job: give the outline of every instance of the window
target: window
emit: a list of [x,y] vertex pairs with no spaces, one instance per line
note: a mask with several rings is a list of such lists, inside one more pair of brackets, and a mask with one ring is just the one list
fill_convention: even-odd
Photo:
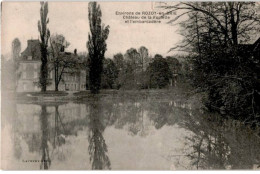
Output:
[[34,78],[37,78],[38,77],[38,73],[36,72],[34,72]]
[[22,78],[25,79],[26,79],[26,72],[22,72]]
[[27,84],[25,82],[23,85],[23,90],[26,91],[27,89]]

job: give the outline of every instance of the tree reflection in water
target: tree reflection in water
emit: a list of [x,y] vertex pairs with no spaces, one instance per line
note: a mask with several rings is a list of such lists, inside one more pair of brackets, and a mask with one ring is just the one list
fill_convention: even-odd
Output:
[[188,156],[192,161],[192,165],[199,169],[252,169],[255,165],[260,163],[260,142],[259,138],[255,135],[251,129],[238,122],[233,120],[223,119],[217,114],[207,113],[202,113],[198,110],[194,110],[192,115],[186,114],[183,120],[180,124],[186,129],[190,130],[193,134],[189,137],[187,137],[187,144],[190,146],[187,148],[192,149]]
[[45,169],[43,170],[49,169],[49,168],[51,164],[51,160],[49,154],[48,140],[49,138],[49,126],[48,119],[47,106],[45,105],[41,105],[41,112],[40,116],[41,128],[42,133],[41,144],[41,148],[42,156],[41,160],[40,169]]
[[[76,109],[83,109],[78,112],[69,112],[72,106],[75,110],[75,105],[71,103],[60,108],[59,114],[59,104],[56,103],[41,105],[40,114],[37,110],[37,117],[40,116],[40,136],[38,136],[39,128],[34,134],[35,140],[28,136],[32,142],[37,141],[37,143],[30,143],[29,150],[33,145],[32,152],[40,149],[41,159],[42,157],[40,169],[49,169],[52,161],[52,165],[68,156],[68,160],[76,160],[65,153],[61,148],[68,147],[63,145],[64,143],[73,148],[78,148],[78,143],[73,141],[76,136],[87,128],[89,129],[88,140],[89,144],[88,149],[92,169],[111,169],[111,165],[108,154],[108,149],[103,135],[106,127],[110,126],[108,133],[112,129],[121,129],[131,136],[127,138],[137,138],[132,136],[139,136],[148,140],[156,132],[163,133],[162,135],[166,142],[168,148],[168,141],[171,134],[179,133],[178,128],[182,134],[180,138],[181,142],[186,146],[176,153],[182,157],[173,157],[176,144],[172,144],[171,150],[163,152],[166,157],[174,162],[176,168],[203,169],[249,169],[260,163],[260,140],[248,129],[240,123],[233,121],[220,119],[220,116],[209,113],[202,113],[197,106],[196,106],[187,99],[175,99],[175,101],[169,96],[144,97],[128,96],[124,97],[120,96],[115,96],[106,95],[102,96],[91,96],[87,100],[76,105]],[[18,138],[15,143],[17,151],[16,158],[20,156],[20,143]],[[48,113],[50,108],[54,111],[51,117]],[[122,150],[129,149],[128,144]],[[157,148],[152,143],[150,148]],[[111,145],[110,149],[114,149],[113,145]],[[179,159],[179,165],[175,163]],[[169,130],[166,134],[164,130]],[[121,139],[126,137],[117,137]],[[71,145],[67,142],[71,142]]]
[[103,134],[105,128],[104,121],[104,117],[103,119],[104,114],[102,112],[102,108],[99,97],[94,96],[93,101],[89,103],[90,104],[85,106],[89,107],[89,116],[88,114],[89,122],[89,135],[88,137],[89,145],[88,149],[90,157],[90,160],[92,164],[92,169],[95,170],[107,169],[111,169],[111,164],[109,158],[107,154],[108,150],[107,151],[107,146],[104,139]]
[[[55,156],[55,150],[56,148],[61,146],[65,143],[65,139],[64,135],[67,133],[61,119],[59,111],[59,103],[55,103],[57,104],[41,105],[40,121],[41,129],[41,135],[42,133],[41,140],[41,148],[40,146],[41,152],[41,156],[42,156],[41,160],[40,169],[42,169],[46,170],[50,168],[51,162],[51,157],[53,157],[54,154]],[[54,128],[50,127],[49,119],[50,113],[48,113],[47,108],[51,108],[49,107],[53,107],[55,108],[54,117]],[[65,158],[64,155],[59,153],[63,151],[57,151],[58,159],[61,160]],[[50,147],[49,149],[50,144],[52,145],[52,149],[51,156],[50,155]],[[53,139],[50,138],[53,136]]]

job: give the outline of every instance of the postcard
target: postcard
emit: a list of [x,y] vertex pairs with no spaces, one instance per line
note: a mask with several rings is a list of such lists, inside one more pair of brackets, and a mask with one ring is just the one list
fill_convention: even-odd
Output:
[[237,1],[205,2],[170,1],[164,2],[91,2],[87,1],[83,2],[12,2],[4,1],[1,5],[1,155],[1,170],[8,170],[260,170],[260,2]]

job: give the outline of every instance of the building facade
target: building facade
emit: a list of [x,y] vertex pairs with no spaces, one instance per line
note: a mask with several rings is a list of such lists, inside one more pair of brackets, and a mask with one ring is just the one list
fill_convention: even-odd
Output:
[[[41,59],[40,44],[39,40],[28,40],[27,43],[27,48],[22,52],[20,57],[18,61],[19,61],[19,67],[18,71],[20,75],[19,80],[15,83],[17,83],[17,92],[37,92],[41,90],[39,86],[39,80],[41,63]],[[83,68],[80,69],[74,70],[65,70],[62,76],[61,80],[59,84],[59,91],[76,91],[85,90],[86,78],[86,70]],[[51,83],[47,86],[47,90],[55,90],[55,73],[53,69],[51,64],[49,66],[48,78],[48,82]],[[69,55],[71,54],[73,53],[69,53]]]

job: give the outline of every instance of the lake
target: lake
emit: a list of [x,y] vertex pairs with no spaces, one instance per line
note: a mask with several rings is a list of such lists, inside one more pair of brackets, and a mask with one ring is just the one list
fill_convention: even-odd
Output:
[[5,138],[2,144],[3,153],[1,158],[6,160],[2,162],[3,169],[36,170],[42,169],[59,170],[71,169],[78,170],[104,169],[121,170],[173,170],[208,169],[259,169],[260,159],[260,139],[257,133],[237,121],[224,120],[217,114],[204,112],[197,96],[178,95],[161,92],[154,94],[136,92],[125,94],[112,94],[92,96],[80,101],[48,102],[15,102],[11,100],[2,101],[2,134]]

